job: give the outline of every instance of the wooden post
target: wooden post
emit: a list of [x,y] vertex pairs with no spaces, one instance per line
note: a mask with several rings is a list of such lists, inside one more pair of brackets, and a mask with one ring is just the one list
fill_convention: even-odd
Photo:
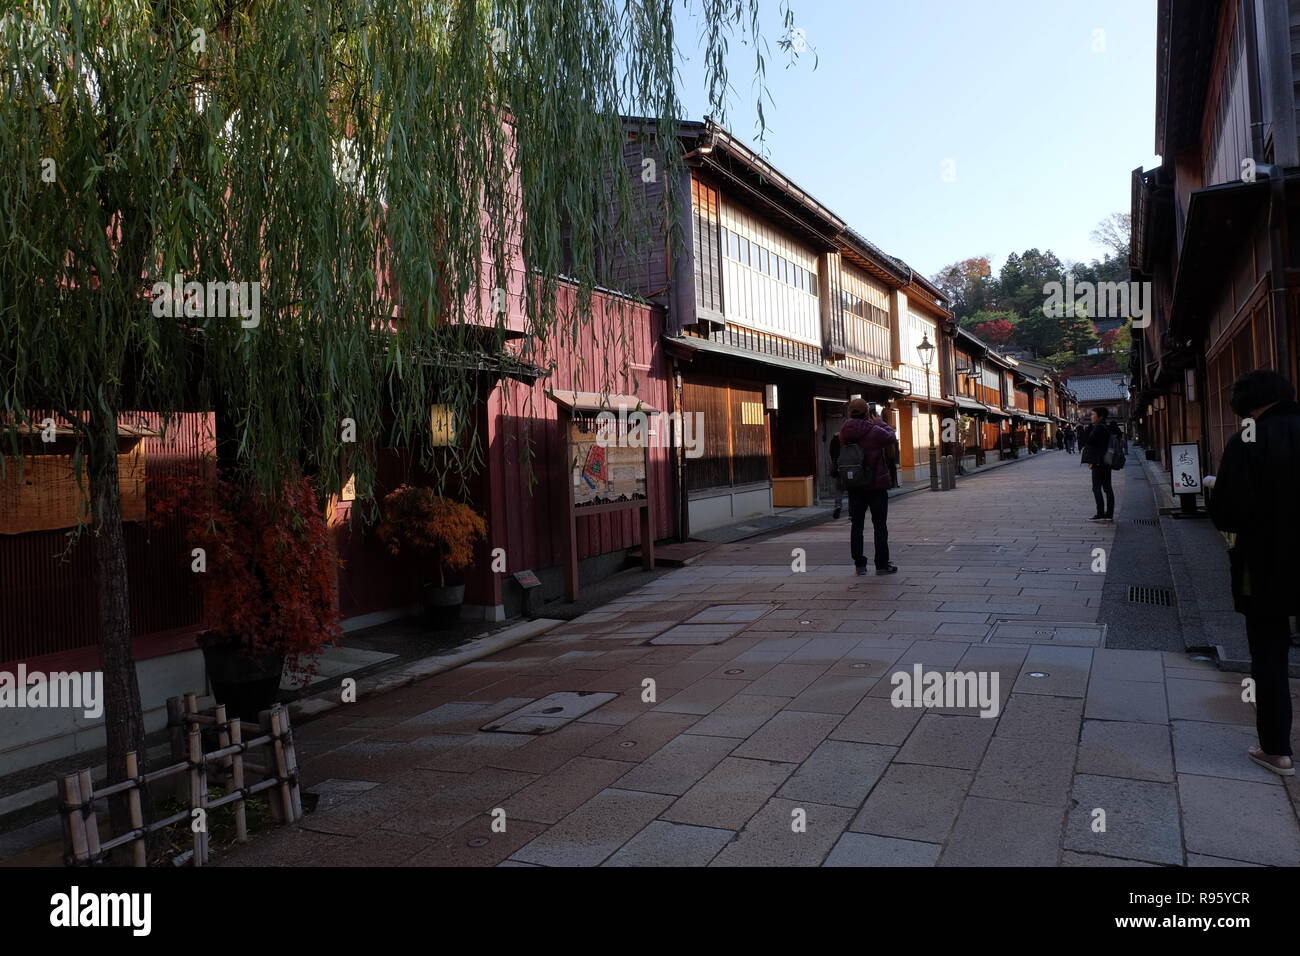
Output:
[[[280,824],[287,822],[288,816],[288,803],[284,801],[282,787],[273,787],[267,790],[272,818],[275,823]],[[267,762],[268,775],[283,775],[283,750],[276,741],[272,741],[270,749],[270,758]],[[277,732],[276,727],[278,720],[272,720],[276,709],[260,711],[259,721],[263,734],[275,736]]]
[[297,819],[294,814],[293,795],[288,779],[289,773],[288,751],[285,742],[285,727],[284,710],[280,704],[275,704],[270,713],[273,738],[272,744],[277,776],[281,782],[278,788],[281,798],[286,822],[293,822]]
[[206,816],[207,790],[206,772],[203,762],[204,757],[202,749],[200,728],[197,724],[191,724],[189,732],[189,759],[191,763],[190,780],[191,795],[190,800],[191,809],[203,809],[201,829],[195,829],[193,811],[190,818],[194,850],[193,863],[195,867],[202,866],[207,860],[207,833],[208,821]]
[[[131,827],[138,832],[143,826],[143,817],[140,787],[136,784],[127,793]],[[133,866],[142,867],[147,866],[146,841],[141,833],[132,843]],[[127,777],[134,780],[139,777],[138,755],[133,751],[127,753],[125,759]]]
[[101,852],[99,836],[98,823],[93,804],[94,796],[93,779],[89,769],[79,771],[79,779],[80,799],[88,804],[90,808],[89,814],[83,816],[88,858],[88,862],[93,863],[97,862]]
[[[218,744],[218,749],[224,749],[230,745],[231,741],[228,726],[227,728],[226,708],[224,704],[218,704],[215,709]],[[227,768],[231,767],[231,757],[221,758],[220,767]]]
[[[243,789],[245,784],[242,752],[238,752],[231,756],[232,775],[228,792]],[[248,841],[246,818],[246,800],[242,799],[235,803],[237,840],[240,844]],[[233,720],[230,726],[230,744],[237,746],[242,743],[242,728],[239,720]]]
[[286,758],[286,775],[292,778],[292,782],[289,786],[291,822],[297,822],[303,818],[300,783],[298,776],[298,766],[289,713],[287,708],[281,708],[281,726]]
[[655,528],[653,504],[656,490],[653,484],[652,478],[653,474],[649,448],[644,449],[644,467],[646,500],[640,516],[641,532],[642,568],[649,571],[654,569],[654,532]]
[[88,862],[88,845],[85,828],[85,818],[82,812],[79,774],[74,773],[65,775],[59,781],[60,796],[65,811],[63,816],[65,844],[71,848],[71,860],[74,865],[81,865]]
[[565,568],[566,596],[569,601],[577,601],[580,590],[576,523],[577,519],[573,480],[574,446],[572,439],[572,414],[566,411],[561,414],[561,421],[565,451],[564,460],[565,466],[563,486],[566,499],[565,509],[566,519],[565,537],[567,542]]

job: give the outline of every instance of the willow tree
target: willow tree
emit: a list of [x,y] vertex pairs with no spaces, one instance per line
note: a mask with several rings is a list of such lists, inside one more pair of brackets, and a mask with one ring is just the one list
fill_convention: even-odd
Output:
[[[258,0],[32,0],[0,5],[0,389],[9,455],[20,454],[16,434],[34,409],[53,410],[76,428],[91,516],[110,777],[119,778],[126,750],[143,751],[144,733],[132,649],[116,454],[118,420],[130,410],[217,409],[239,469],[252,485],[270,491],[291,473],[309,473],[325,495],[353,472],[361,489],[372,486],[375,443],[404,443],[424,431],[434,402],[465,412],[476,398],[471,377],[453,357],[485,346],[481,325],[502,323],[480,290],[503,289],[523,299],[531,347],[579,339],[580,315],[555,312],[555,277],[562,267],[581,280],[580,302],[599,278],[589,228],[605,199],[628,195],[621,114],[658,118],[669,168],[676,163],[673,0],[446,0]],[[727,42],[738,35],[758,48],[757,0],[701,0],[698,11],[714,114],[725,115]],[[168,293],[176,278],[201,283],[205,298],[175,301]],[[244,282],[243,312],[222,295]],[[474,436],[456,454],[477,458]]]

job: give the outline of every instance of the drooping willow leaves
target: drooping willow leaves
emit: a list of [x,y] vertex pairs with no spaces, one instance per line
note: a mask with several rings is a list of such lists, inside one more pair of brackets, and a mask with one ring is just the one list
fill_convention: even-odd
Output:
[[[262,0],[6,0],[0,7],[0,411],[11,425],[33,407],[78,414],[111,396],[115,411],[225,409],[242,468],[260,488],[275,488],[288,472],[306,472],[326,495],[355,472],[359,489],[372,487],[377,447],[426,447],[431,404],[450,406],[456,421],[470,422],[483,390],[471,370],[486,355],[501,362],[540,360],[560,346],[591,353],[590,298],[617,246],[644,242],[642,219],[608,211],[632,208],[622,115],[657,119],[671,212],[677,179],[674,13],[671,0],[448,0]],[[727,37],[758,32],[758,0],[700,0],[698,10],[715,115],[725,115]],[[181,282],[258,284],[258,316],[159,314],[155,284]],[[457,481],[482,463],[481,435],[451,447],[439,477]],[[579,281],[576,309],[558,312],[554,290],[561,273]],[[502,302],[525,315],[525,338],[507,343]]]

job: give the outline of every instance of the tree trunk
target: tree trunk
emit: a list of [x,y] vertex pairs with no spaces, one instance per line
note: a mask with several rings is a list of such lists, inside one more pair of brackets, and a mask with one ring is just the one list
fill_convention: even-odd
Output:
[[[107,773],[110,784],[126,777],[125,754],[136,751],[141,775],[147,768],[143,715],[133,651],[125,545],[121,515],[118,458],[118,442],[115,389],[106,389],[101,407],[91,410],[88,422],[89,453],[87,459],[94,525],[94,563],[100,633],[100,659],[104,677],[105,699],[104,717],[107,748]],[[110,809],[114,834],[121,834],[132,827],[125,798],[111,800]]]

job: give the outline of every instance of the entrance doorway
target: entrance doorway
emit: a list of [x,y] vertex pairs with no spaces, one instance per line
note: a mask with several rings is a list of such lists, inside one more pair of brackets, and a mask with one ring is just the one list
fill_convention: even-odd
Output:
[[829,451],[830,439],[838,433],[845,419],[846,398],[829,398],[818,396],[816,400],[817,404],[818,420],[817,443],[818,451],[816,493],[819,500],[833,501],[837,495],[836,480],[832,471]]

